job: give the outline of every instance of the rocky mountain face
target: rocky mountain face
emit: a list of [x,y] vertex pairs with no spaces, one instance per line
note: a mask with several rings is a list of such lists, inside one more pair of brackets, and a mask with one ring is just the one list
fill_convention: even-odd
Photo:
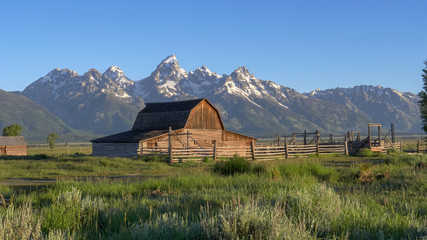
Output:
[[94,133],[104,134],[127,130],[132,124],[137,113],[143,106],[143,102],[141,98],[134,96],[135,83],[126,77],[122,71],[117,67],[113,66],[108,69],[102,74],[94,69],[90,69],[88,72],[81,76],[74,71],[67,69],[55,69],[43,77],[32,83],[24,90],[22,94],[37,103],[44,106],[62,119],[65,123],[74,128]]
[[[129,80],[118,67],[111,67],[102,74],[93,68],[82,76],[73,71],[66,69],[55,69],[26,88],[22,94],[56,114],[66,123],[75,128],[98,134],[110,134],[130,129],[137,113],[143,106],[144,102],[160,102],[199,98],[207,98],[219,109],[226,127],[230,130],[261,137],[285,132],[289,134],[294,131],[312,130],[317,129],[323,132],[332,133],[341,133],[349,129],[364,130],[369,122],[380,122],[384,124],[390,124],[389,118],[378,119],[373,117],[375,110],[369,112],[365,106],[373,106],[371,92],[363,90],[361,94],[367,94],[364,105],[362,98],[359,103],[348,103],[325,97],[317,91],[316,93],[302,94],[290,88],[268,81],[258,79],[245,67],[240,67],[228,75],[219,75],[203,66],[193,71],[188,72],[181,68],[176,57],[172,55],[164,59],[150,76],[137,81]],[[400,100],[393,95],[394,102],[387,102],[379,96],[378,100],[384,103],[375,105],[384,112],[395,111],[389,115],[403,116],[408,119],[398,123],[406,130],[415,128],[420,121],[414,117],[418,112],[409,100],[408,104],[394,105],[407,100]],[[405,111],[412,112],[405,115]],[[404,92],[400,95],[406,96]],[[352,98],[347,98],[352,102]],[[346,94],[342,92],[337,94]]]
[[406,92],[400,92],[396,90],[379,86],[371,86],[364,85],[351,88],[339,88],[313,91],[304,95],[336,103],[343,105],[353,112],[369,117],[372,121],[389,125],[389,124],[394,121],[396,129],[402,132],[419,132],[421,128],[421,124],[418,100],[418,96],[412,93]]

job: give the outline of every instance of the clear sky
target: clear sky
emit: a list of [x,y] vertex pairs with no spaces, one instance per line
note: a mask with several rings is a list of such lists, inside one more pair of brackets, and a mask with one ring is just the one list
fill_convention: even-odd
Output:
[[54,68],[68,68],[83,74],[91,68],[104,72],[109,66],[115,65],[121,68],[130,79],[137,80],[147,77],[166,56],[175,54],[182,68],[189,71],[204,65],[218,74],[229,74],[239,66],[245,66],[258,78],[272,81],[295,89],[300,92],[307,92],[318,88],[322,89],[367,84],[394,88],[400,91],[420,92],[422,86],[421,71],[427,58],[427,1],[363,0],[353,1],[347,0],[241,1],[237,0],[195,1],[106,1],[79,1],[75,0],[51,1],[1,1],[0,16],[0,89],[8,91],[21,91],[32,82],[45,75]]

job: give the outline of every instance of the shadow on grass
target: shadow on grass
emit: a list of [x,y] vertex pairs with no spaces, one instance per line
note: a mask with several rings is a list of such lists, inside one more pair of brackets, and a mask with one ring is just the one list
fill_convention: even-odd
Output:
[[38,154],[36,155],[32,155],[20,156],[16,156],[8,155],[0,156],[0,160],[45,160],[53,157],[51,157],[45,154]]

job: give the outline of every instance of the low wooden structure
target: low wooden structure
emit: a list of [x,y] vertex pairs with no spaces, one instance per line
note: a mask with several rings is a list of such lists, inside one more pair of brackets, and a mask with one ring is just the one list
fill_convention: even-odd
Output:
[[[93,152],[93,156],[130,157],[140,155],[170,152],[171,148],[177,151],[189,149],[201,149],[217,147],[250,147],[255,138],[247,136],[226,130],[222,121],[219,111],[206,99],[191,100],[174,102],[152,103],[147,103],[144,109],[140,111],[131,130],[113,135],[92,140]],[[235,153],[246,157],[246,151],[236,150]],[[173,160],[173,156],[169,158]]]
[[[387,133],[385,133],[380,123],[368,123],[368,135],[365,139],[361,139],[359,132],[357,138],[353,139],[353,133],[348,132],[349,146],[349,152],[355,153],[362,149],[367,148],[374,152],[380,152],[385,153],[390,150],[397,150],[402,151],[401,142],[396,142],[394,123],[391,124],[391,130]],[[374,131],[371,130],[374,129]]]
[[27,155],[27,142],[26,142],[24,137],[22,136],[0,136],[0,155],[16,155],[20,156],[21,155]]

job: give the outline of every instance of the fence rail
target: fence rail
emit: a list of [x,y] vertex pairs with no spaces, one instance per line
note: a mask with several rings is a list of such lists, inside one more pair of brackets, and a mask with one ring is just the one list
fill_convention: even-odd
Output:
[[242,157],[261,161],[276,160],[280,160],[292,157],[313,155],[316,154],[332,154],[336,153],[341,154],[347,154],[345,143],[341,145],[322,144],[308,145],[296,145],[274,146],[255,146],[255,144],[251,144],[251,146],[227,147],[217,147],[215,144],[213,148],[174,148],[170,149],[166,148],[144,148],[138,153],[141,155],[161,155],[168,156],[172,161],[170,162],[202,161],[207,158],[210,158],[216,161],[219,158],[232,157],[235,155]]

